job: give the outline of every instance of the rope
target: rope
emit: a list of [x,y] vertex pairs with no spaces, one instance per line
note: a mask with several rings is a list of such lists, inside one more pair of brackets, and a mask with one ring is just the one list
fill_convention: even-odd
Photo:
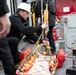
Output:
[[[38,45],[43,33],[44,33],[44,30],[42,30],[42,32],[39,37],[37,41],[34,46],[33,46],[29,55],[29,56],[32,55],[33,50],[37,47],[35,46],[39,46]],[[17,67],[20,69],[21,69],[26,61],[26,58],[29,59],[25,56],[23,60],[19,62],[16,66]]]

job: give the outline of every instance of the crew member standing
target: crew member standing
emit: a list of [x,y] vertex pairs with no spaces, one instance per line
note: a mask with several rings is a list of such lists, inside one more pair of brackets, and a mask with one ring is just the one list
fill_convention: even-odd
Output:
[[[52,32],[53,28],[55,25],[55,18],[56,20],[55,16],[56,17],[55,13],[56,15],[55,10],[55,3],[51,0],[43,0],[43,11],[44,11],[46,7],[46,3],[48,3],[48,7],[49,15],[48,22],[49,20],[49,31],[47,36],[49,40],[50,44],[51,48],[52,46],[51,53],[56,54],[56,50],[55,43]],[[35,9],[35,13],[37,18],[40,17],[41,17],[41,0],[37,0],[36,6]]]

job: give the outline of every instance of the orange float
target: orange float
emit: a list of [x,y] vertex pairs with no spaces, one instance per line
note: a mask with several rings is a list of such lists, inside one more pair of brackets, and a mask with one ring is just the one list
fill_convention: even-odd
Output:
[[30,55],[28,54],[32,51],[30,50],[32,49],[28,48],[24,50],[23,49],[22,53],[19,54],[19,59],[22,60],[25,56]]

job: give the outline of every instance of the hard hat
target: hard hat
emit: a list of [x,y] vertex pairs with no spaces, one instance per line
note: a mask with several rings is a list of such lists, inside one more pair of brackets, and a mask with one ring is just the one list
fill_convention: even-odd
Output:
[[26,11],[30,13],[31,13],[30,8],[31,8],[29,4],[22,2],[24,3],[20,3],[18,7],[17,8],[17,9],[21,9]]

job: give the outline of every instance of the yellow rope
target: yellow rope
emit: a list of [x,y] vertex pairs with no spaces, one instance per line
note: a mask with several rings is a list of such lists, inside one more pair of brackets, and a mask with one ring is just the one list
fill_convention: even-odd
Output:
[[[30,53],[34,50],[36,46],[38,46],[40,40],[44,32],[44,30],[42,30],[42,32],[39,37],[35,44],[32,48]],[[25,55],[24,59],[21,59],[23,60],[19,62],[16,66],[16,67],[21,68],[25,61],[26,57]]]

